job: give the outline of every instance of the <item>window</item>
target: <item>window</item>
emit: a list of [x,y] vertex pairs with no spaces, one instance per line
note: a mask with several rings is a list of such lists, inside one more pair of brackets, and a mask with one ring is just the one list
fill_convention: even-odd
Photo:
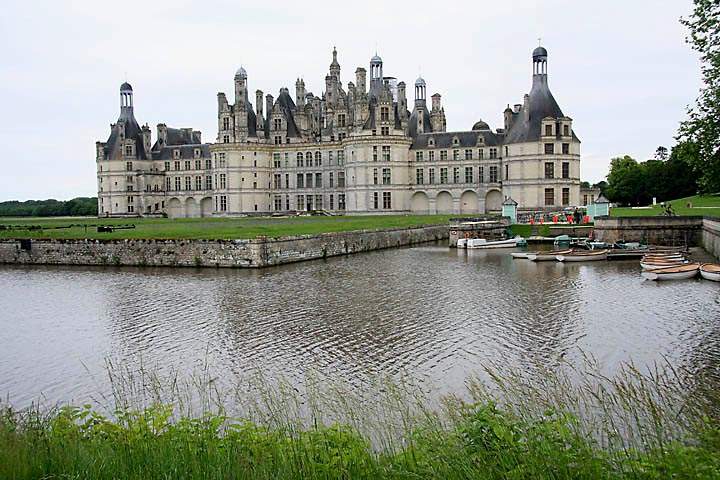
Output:
[[169,161],[165,161],[164,164],[164,169],[165,171],[169,171],[170,169],[170,163]]
[[196,170],[200,170],[202,167],[202,161],[200,160],[196,160],[195,163],[195,168]]
[[323,195],[315,195],[315,209],[320,210],[324,209],[323,208]]
[[392,208],[391,201],[391,192],[383,192],[383,209],[390,209]]
[[344,114],[339,114],[338,117],[338,126],[341,127],[345,127],[346,125],[346,118]]
[[506,157],[509,156],[509,149],[506,145],[504,148],[505,155]]
[[206,175],[205,178],[205,189],[207,190],[211,190],[212,188],[212,176],[210,175]]
[[434,151],[429,151],[428,154],[428,161],[434,161]]
[[283,137],[275,135],[277,136],[274,136],[274,143],[275,145],[279,145],[282,144],[282,138]]
[[480,160],[484,159],[484,149],[480,148],[482,149],[479,149],[479,154],[478,152],[479,158]]
[[447,161],[447,151],[445,150],[441,150],[440,153],[440,161]]
[[509,165],[506,164],[505,167],[505,180],[508,180],[509,178]]
[[554,189],[552,188],[547,188],[544,190],[545,204],[547,206],[553,206],[555,203],[554,193]]
[[313,196],[311,195],[306,195],[306,207],[307,211],[312,211],[313,209]]
[[334,187],[334,172],[329,172],[329,187],[332,188]]
[[381,107],[381,116],[380,120],[383,121],[389,121],[389,108],[387,107]]
[[316,173],[315,176],[315,187],[318,188],[322,188],[322,173]]
[[194,158],[196,158],[197,159],[201,157],[201,150],[196,148],[195,150],[194,148]]
[[453,160],[459,160],[459,150],[455,149],[454,151],[453,149]]
[[315,162],[315,166],[321,166],[322,164],[322,156],[320,151],[316,151],[314,156]]
[[569,125],[563,125],[563,135],[567,137],[568,136],[570,136],[570,130]]
[[489,158],[492,159],[496,159],[497,157],[497,148],[493,148],[495,147],[489,149]]
[[565,154],[569,154],[570,152],[570,145],[567,143],[563,143],[562,146],[562,153]]
[[552,136],[552,125],[548,124],[546,125],[545,126],[545,136]]
[[133,169],[133,163],[131,162],[126,162],[126,170],[128,171],[132,171]]
[[440,168],[440,183],[442,184],[446,184],[448,181],[448,168],[446,167],[442,167],[444,168]]
[[305,183],[306,183],[305,187],[308,188],[312,188],[313,186],[313,174],[311,173],[307,173],[306,176]]
[[373,146],[372,149],[373,149],[372,158],[373,161],[376,162],[378,161],[378,151],[377,146]]
[[212,160],[210,159],[206,159],[205,162],[205,169],[211,169],[212,167]]
[[253,182],[253,189],[257,189],[257,182]]
[[[286,173],[285,176],[285,188],[288,189],[290,188],[289,176],[290,175]],[[287,209],[289,210],[289,206]]]
[[285,195],[285,208],[286,210],[290,210],[290,197],[289,195]]
[[334,196],[335,195],[331,194],[329,196],[329,209],[332,210],[334,209]]
[[178,149],[174,149],[173,152],[173,159],[179,159],[180,157],[180,150]]
[[223,130],[227,130],[230,128],[229,125],[229,120],[231,120],[227,117],[224,117],[222,120],[222,128]]
[[473,183],[473,167],[465,167],[465,183]]
[[274,174],[273,177],[273,188],[276,189],[281,189],[282,183],[282,178],[281,174]]
[[278,118],[274,118],[276,119],[273,119],[273,129],[276,130],[281,130],[282,128],[282,119]]
[[202,190],[202,176],[196,176],[195,179],[195,190]]
[[547,154],[554,154],[554,143],[548,143],[544,144],[544,153]]
[[389,134],[389,127],[385,126],[382,126],[381,129],[381,135],[386,136],[390,135]]
[[165,190],[167,191],[171,191],[172,187],[171,180],[170,176],[165,179]]
[[175,177],[175,189],[176,191],[180,191],[181,189],[181,178],[179,177]]
[[586,194],[584,194],[583,197],[583,205],[585,205],[585,207],[588,203],[587,204],[588,199],[588,195]]
[[220,210],[223,211],[227,211],[227,196],[223,195],[221,196],[220,197]]
[[391,158],[390,152],[391,150],[390,146],[382,146],[382,160],[385,162],[389,162]]
[[553,179],[554,177],[554,163],[552,162],[546,162],[544,168],[545,172],[544,172],[546,180],[547,179]]
[[128,156],[132,156],[132,147],[131,145],[127,145],[125,148],[125,155]]
[[418,151],[417,153],[416,151],[416,161],[423,161],[423,153],[422,151]]
[[302,152],[298,152],[296,156],[296,166],[299,167],[303,167],[304,165],[303,153]]
[[570,204],[570,189],[568,188],[563,188],[562,191],[562,205],[566,206]]
[[562,162],[562,178],[566,179],[569,178],[569,166],[570,166],[569,162]]
[[304,188],[304,174],[300,173],[297,174],[296,184],[296,188]]
[[281,162],[280,153],[274,153],[273,156],[273,164],[274,168],[280,168],[281,164]]
[[489,168],[489,182],[492,183],[497,183],[498,181],[498,166],[492,164]]
[[305,157],[306,161],[306,165],[307,167],[311,167],[313,164],[313,156],[312,152],[306,152]]
[[428,139],[428,146],[430,147],[434,147],[435,145],[434,137],[433,139],[432,137]]
[[187,170],[191,170],[191,162],[190,160],[186,160],[184,163],[184,169]]
[[334,165],[334,161],[333,152],[328,152],[328,165]]
[[226,174],[223,173],[219,175],[219,188],[222,189],[226,189],[227,187]]
[[341,210],[345,210],[346,206],[345,201],[345,194],[338,194],[338,209]]
[[282,210],[282,196],[280,195],[275,195],[274,198],[274,210],[278,211],[281,210]]
[[453,183],[460,183],[460,168],[458,167],[453,167]]
[[[344,172],[340,171],[341,172],[337,172],[337,185],[340,189],[341,188],[345,187],[345,179]],[[342,195],[343,200],[344,199],[344,195]],[[340,209],[344,209],[344,206],[343,207]],[[343,204],[344,205],[344,201]]]
[[484,166],[479,166],[478,178],[478,182],[481,183],[485,182],[484,181]]
[[459,141],[457,137],[453,138],[453,145],[455,145],[455,146],[459,144]]
[[433,168],[429,168],[429,184],[434,184],[436,183],[435,174],[435,169]]
[[424,171],[422,168],[418,168],[417,170],[416,168],[416,184],[419,185],[423,185],[424,183]]
[[188,191],[192,189],[192,181],[191,177],[187,176],[185,178],[185,190]]
[[337,157],[338,165],[340,166],[344,165],[344,152],[345,151],[341,150],[337,152]]
[[373,184],[376,185],[378,184],[378,168],[373,168]]
[[465,152],[465,160],[471,160],[472,158],[472,149],[466,149]]
[[304,210],[304,201],[305,203],[304,195],[297,195],[296,198],[296,210]]
[[389,168],[383,168],[382,171],[382,177],[383,185],[390,185],[391,183],[391,169]]
[[373,195],[373,207],[374,209],[378,209],[379,207],[379,194],[378,192],[374,192]]

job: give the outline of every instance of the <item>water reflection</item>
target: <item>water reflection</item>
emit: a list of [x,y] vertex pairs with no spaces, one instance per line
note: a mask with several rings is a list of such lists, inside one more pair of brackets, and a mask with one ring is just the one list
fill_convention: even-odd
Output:
[[269,376],[278,375],[300,382],[308,368],[362,389],[368,378],[378,374],[410,376],[444,393],[460,390],[467,376],[489,362],[500,362],[528,371],[564,360],[577,361],[584,352],[597,357],[608,373],[629,359],[642,366],[665,358],[678,367],[720,378],[720,301],[718,285],[698,280],[661,285],[641,280],[636,262],[598,262],[584,265],[514,260],[504,251],[459,251],[433,245],[322,260],[259,271],[238,270],[33,267],[0,267],[0,393],[22,406],[42,393],[48,401],[83,401],[109,388],[102,373],[106,356],[129,366],[141,361],[161,367],[175,367],[189,371],[208,359],[219,376],[240,376],[258,367]]

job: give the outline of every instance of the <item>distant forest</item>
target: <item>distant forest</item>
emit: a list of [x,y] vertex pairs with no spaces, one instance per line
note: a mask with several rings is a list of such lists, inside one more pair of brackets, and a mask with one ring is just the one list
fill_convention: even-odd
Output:
[[52,199],[45,200],[11,201],[0,202],[0,217],[16,216],[21,217],[58,216],[97,216],[97,197],[79,197],[65,201],[60,201]]

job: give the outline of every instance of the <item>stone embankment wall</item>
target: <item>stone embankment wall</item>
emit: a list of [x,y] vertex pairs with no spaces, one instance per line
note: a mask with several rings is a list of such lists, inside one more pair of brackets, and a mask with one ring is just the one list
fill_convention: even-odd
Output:
[[703,222],[702,235],[702,245],[706,251],[718,258],[720,258],[720,218],[710,217],[706,217]]
[[611,243],[620,241],[633,242],[638,242],[656,245],[686,245],[695,246],[700,245],[702,233],[703,217],[697,216],[676,217],[654,216],[646,217],[596,217],[594,225],[594,238],[599,241]]
[[425,227],[332,233],[313,236],[297,236],[277,238],[259,238],[248,240],[20,240],[0,240],[0,263],[14,264],[153,266],[222,267],[259,268],[295,262],[448,239],[448,226],[427,226]]

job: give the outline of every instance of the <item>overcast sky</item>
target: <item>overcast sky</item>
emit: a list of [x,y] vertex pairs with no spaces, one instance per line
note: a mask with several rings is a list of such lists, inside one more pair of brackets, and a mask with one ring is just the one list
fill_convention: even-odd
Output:
[[3,150],[0,200],[59,198],[96,195],[94,142],[107,140],[110,125],[119,115],[119,86],[126,78],[133,86],[136,119],[151,126],[155,142],[156,123],[201,129],[204,141],[216,141],[216,93],[224,90],[232,101],[234,71],[241,65],[247,69],[250,92],[260,89],[277,97],[278,90],[285,85],[293,94],[296,77],[303,77],[308,91],[321,95],[333,45],[337,46],[343,86],[353,80],[356,67],[367,67],[375,49],[384,60],[384,73],[412,84],[420,72],[428,83],[428,95],[442,93],[448,130],[468,130],[480,117],[494,128],[502,127],[502,112],[507,104],[520,103],[531,86],[531,53],[540,39],[549,52],[549,84],[554,95],[582,142],[582,179],[595,182],[605,178],[610,157],[628,154],[640,160],[650,158],[658,145],[672,146],[679,122],[700,87],[698,58],[684,41],[685,33],[677,19],[690,13],[691,0],[519,1],[455,1],[253,2],[223,0],[185,1],[41,1],[7,2],[0,17],[0,142]]

